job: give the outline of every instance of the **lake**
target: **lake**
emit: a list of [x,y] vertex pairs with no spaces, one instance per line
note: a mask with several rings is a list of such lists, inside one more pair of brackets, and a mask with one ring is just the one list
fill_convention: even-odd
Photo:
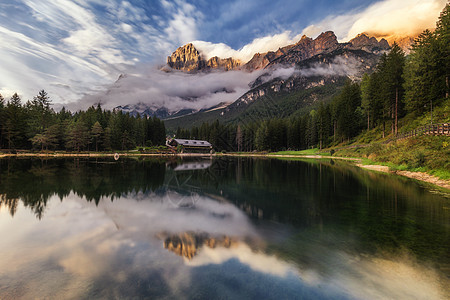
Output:
[[157,298],[163,299],[448,299],[450,282],[450,199],[448,194],[410,179],[367,171],[337,160],[290,160],[254,158],[140,159],[69,159],[0,159],[0,299],[99,299]]

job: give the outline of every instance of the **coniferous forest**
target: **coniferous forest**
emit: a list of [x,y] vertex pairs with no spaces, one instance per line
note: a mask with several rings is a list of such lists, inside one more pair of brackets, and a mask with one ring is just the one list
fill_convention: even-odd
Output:
[[72,113],[64,108],[56,113],[51,107],[51,100],[46,91],[42,90],[33,99],[22,105],[20,97],[16,93],[7,101],[0,96],[0,149],[49,150],[90,151],[125,150],[141,146],[164,145],[166,136],[164,123],[158,119],[131,115],[116,111],[103,110],[100,105],[96,107],[91,107],[86,110]]
[[317,108],[302,116],[264,120],[247,124],[221,124],[217,121],[211,124],[205,123],[189,130],[177,129],[176,137],[208,140],[220,151],[275,151],[288,149],[299,150],[315,147],[321,148],[350,140],[363,132],[377,128],[381,131],[379,139],[389,135],[397,135],[399,128],[399,121],[407,116],[409,121],[420,117],[448,101],[449,93],[450,51],[450,7],[448,3],[437,21],[436,31],[425,30],[414,41],[410,54],[406,55],[398,45],[394,44],[389,52],[382,55],[375,71],[370,74],[365,74],[360,83],[348,80],[338,95],[329,103],[320,103]]

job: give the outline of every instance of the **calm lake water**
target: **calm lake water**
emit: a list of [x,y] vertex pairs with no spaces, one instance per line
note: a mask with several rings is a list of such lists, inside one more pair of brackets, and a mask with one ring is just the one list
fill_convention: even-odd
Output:
[[148,159],[73,159],[5,159],[0,161],[0,299],[86,299],[90,298],[227,299],[448,299],[450,295],[450,196],[408,179],[365,171],[343,162],[328,160],[305,160],[295,161],[245,158],[180,160]]

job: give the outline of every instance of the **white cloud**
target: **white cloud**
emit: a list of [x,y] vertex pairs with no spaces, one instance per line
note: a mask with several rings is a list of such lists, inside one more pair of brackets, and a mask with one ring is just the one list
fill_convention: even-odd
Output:
[[346,39],[350,39],[359,33],[366,32],[379,36],[388,36],[393,34],[403,36],[414,36],[428,28],[434,28],[440,13],[446,4],[446,0],[431,0],[427,1],[419,0],[386,0],[374,4],[366,9],[353,24],[348,33]]
[[255,53],[264,53],[270,51],[275,51],[282,47],[295,43],[300,39],[300,35],[292,36],[290,31],[282,32],[284,33],[254,39],[252,42],[244,46],[238,50],[235,50],[225,44],[221,43],[216,44],[203,41],[194,41],[193,43],[198,50],[208,59],[215,56],[223,58],[233,57],[242,61],[245,62],[249,61]]
[[113,108],[119,105],[145,103],[155,109],[165,107],[171,111],[175,111],[186,108],[199,109],[208,108],[222,102],[233,102],[249,89],[248,84],[261,75],[261,71],[251,73],[240,71],[217,72],[194,74],[188,74],[176,71],[168,73],[159,70],[153,67],[145,67],[141,70],[136,70],[135,75],[128,75],[110,86],[108,90],[87,96],[79,101],[69,104],[69,108],[73,110],[84,108],[99,102],[106,108]]
[[169,15],[173,16],[169,21],[164,31],[167,36],[168,40],[177,43],[180,45],[188,43],[196,39],[198,33],[197,24],[203,17],[201,12],[197,11],[195,7],[191,4],[180,1],[175,1],[175,3],[170,3],[164,0],[161,2],[164,8],[165,8]]
[[[23,95],[23,100],[31,99],[40,89],[46,89],[55,103],[65,103],[79,99],[85,95],[99,90],[102,85],[109,84],[126,71],[126,65],[133,65],[147,57],[153,55],[153,59],[165,56],[174,46],[174,42],[169,40],[164,30],[158,30],[147,23],[148,18],[144,9],[132,5],[126,1],[112,1],[84,0],[70,1],[66,0],[42,1],[23,0],[21,11],[27,11],[31,17],[20,27],[0,21],[0,61],[3,70],[0,74],[0,91],[6,98],[10,97],[13,91]],[[107,10],[100,18],[91,5],[105,6]]]
[[375,3],[363,10],[354,11],[341,15],[331,15],[305,28],[302,33],[313,37],[324,31],[330,30],[334,31],[340,41],[347,41],[353,38],[360,33],[365,32],[378,37],[394,35],[399,36],[414,36],[428,28],[434,28],[439,14],[445,6],[446,0],[384,0]]

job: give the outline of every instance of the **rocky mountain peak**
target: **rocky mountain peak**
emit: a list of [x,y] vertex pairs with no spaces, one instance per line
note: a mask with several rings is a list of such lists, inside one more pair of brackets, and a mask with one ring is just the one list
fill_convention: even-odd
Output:
[[338,43],[338,41],[336,35],[331,31],[327,31],[322,33],[314,40],[316,49],[327,49],[333,47],[335,47]]
[[222,69],[226,71],[237,69],[241,65],[241,61],[231,58],[232,57],[223,59],[216,56],[214,56],[207,61],[206,64],[207,67],[213,69]]
[[385,39],[381,39],[379,42],[375,37],[370,37],[365,33],[361,33],[356,36],[356,37],[349,41],[347,48],[352,49],[359,49],[363,50],[367,52],[376,52],[388,50],[390,47],[388,43]]
[[176,51],[174,51],[167,59],[167,63],[171,68],[179,70],[186,71],[190,72],[196,70],[200,70],[206,66],[205,62],[202,58],[199,51],[196,49],[192,43],[190,43],[178,48]]
[[191,42],[179,48],[175,51],[167,59],[167,64],[173,69],[179,70],[187,72],[206,71],[212,69],[222,69],[226,71],[236,69],[241,65],[241,61],[231,58],[227,58],[223,59],[216,56],[211,58],[207,62],[201,54],[195,47]]

